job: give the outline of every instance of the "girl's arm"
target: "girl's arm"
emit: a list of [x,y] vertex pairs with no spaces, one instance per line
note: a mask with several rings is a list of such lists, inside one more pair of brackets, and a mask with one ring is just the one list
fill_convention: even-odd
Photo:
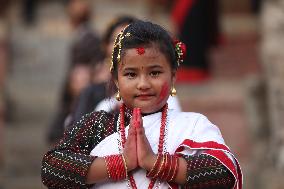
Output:
[[97,113],[92,113],[85,116],[71,128],[66,131],[62,140],[51,150],[46,153],[43,158],[41,171],[42,177],[42,182],[47,186],[51,188],[88,188],[92,185],[87,185],[87,179],[90,168],[91,167],[96,176],[91,178],[97,180],[101,180],[107,177],[105,164],[102,158],[98,158],[89,155],[94,146],[106,137],[114,132],[114,118],[104,112],[95,112]]
[[[186,155],[178,158],[179,163],[178,164],[177,173],[175,177],[171,182],[173,182],[183,186],[185,188],[208,189],[229,189],[234,187],[235,179],[231,172],[218,160],[206,154],[201,154],[196,156]],[[144,168],[149,172],[149,171],[153,170],[153,167],[157,161],[158,156],[156,154],[153,158],[149,159],[147,164]],[[159,160],[160,163],[156,166],[156,176],[157,171],[161,173],[163,169],[163,162],[168,161],[164,159],[165,160]],[[174,167],[168,169],[161,175],[171,173]]]
[[[224,189],[233,188],[235,183],[239,182],[232,173],[227,166],[223,165],[220,160],[208,154],[211,152],[216,152],[216,150],[210,150],[217,148],[215,145],[219,146],[218,148],[222,148],[220,146],[226,146],[219,144],[224,144],[224,140],[218,127],[213,124],[204,116],[200,114],[197,118],[194,129],[192,137],[194,141],[218,141],[209,143],[213,146],[208,146],[210,144],[203,144],[199,143],[198,145],[204,145],[210,149],[205,152],[207,153],[198,153],[195,155],[183,155],[180,159],[180,169],[176,178],[176,183],[184,184],[185,188],[219,188]],[[186,144],[184,149],[187,149]],[[189,147],[194,148],[193,145]],[[227,161],[233,161],[232,159]]]
[[206,154],[201,154],[195,156],[185,155],[179,158],[179,168],[177,176],[175,180],[176,183],[184,185],[185,188],[190,188],[203,189],[208,188],[212,189],[216,188],[221,189],[229,189],[233,188],[235,181],[233,174],[218,160]]

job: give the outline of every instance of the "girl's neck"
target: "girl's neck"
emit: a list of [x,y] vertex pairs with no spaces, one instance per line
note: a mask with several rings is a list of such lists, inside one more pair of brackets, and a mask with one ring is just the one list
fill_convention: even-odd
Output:
[[148,113],[142,113],[142,117],[145,116],[153,114],[160,112],[162,112],[163,108],[160,109],[154,112]]
[[[142,113],[142,117],[145,116],[146,116],[160,112],[162,112],[164,105],[162,108],[156,111],[148,113]],[[134,108],[130,108],[125,105],[125,113],[128,114],[132,115],[133,109]]]

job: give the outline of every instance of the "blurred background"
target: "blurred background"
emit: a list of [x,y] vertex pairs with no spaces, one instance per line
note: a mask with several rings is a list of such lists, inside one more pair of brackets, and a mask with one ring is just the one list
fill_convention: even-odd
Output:
[[70,7],[69,0],[0,0],[0,189],[31,189],[46,188],[41,184],[40,169],[42,157],[56,139],[62,129],[54,130],[56,117],[63,112],[67,112],[60,125],[66,124],[66,116],[73,107],[72,100],[68,104],[68,111],[64,100],[66,91],[70,92],[71,99],[76,99],[83,89],[90,81],[93,66],[88,67],[90,63],[72,62],[75,58],[74,44],[80,36],[80,19],[76,21],[76,14],[83,14],[82,20],[86,21],[95,34],[93,39],[98,45],[86,47],[84,51],[96,48],[96,61],[100,61],[104,55],[99,56],[100,49],[107,28],[119,16],[128,15],[158,23],[188,44],[188,58],[178,73],[176,86],[180,104],[183,110],[203,113],[220,128],[225,140],[240,161],[244,175],[244,188],[253,189],[281,189],[284,185],[284,111],[284,49],[284,0],[262,0],[207,0],[97,0],[89,1],[88,7],[80,4],[78,0],[78,6]]

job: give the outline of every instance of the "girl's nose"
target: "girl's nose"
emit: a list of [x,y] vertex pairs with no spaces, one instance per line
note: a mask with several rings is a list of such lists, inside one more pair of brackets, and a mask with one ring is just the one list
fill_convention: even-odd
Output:
[[148,77],[142,76],[138,78],[138,82],[137,87],[139,90],[143,90],[151,88],[150,87],[150,83],[147,78]]

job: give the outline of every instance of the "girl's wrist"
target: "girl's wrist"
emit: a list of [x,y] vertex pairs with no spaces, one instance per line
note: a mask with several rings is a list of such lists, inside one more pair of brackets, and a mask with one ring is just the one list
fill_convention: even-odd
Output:
[[152,155],[148,157],[150,158],[145,159],[145,163],[143,167],[142,168],[148,171],[150,171],[153,167],[158,157],[156,154],[152,154]]
[[134,163],[132,162],[130,162],[130,161],[124,152],[122,155],[124,159],[126,167],[127,167],[127,170],[128,172],[133,170],[137,167],[134,167]]

